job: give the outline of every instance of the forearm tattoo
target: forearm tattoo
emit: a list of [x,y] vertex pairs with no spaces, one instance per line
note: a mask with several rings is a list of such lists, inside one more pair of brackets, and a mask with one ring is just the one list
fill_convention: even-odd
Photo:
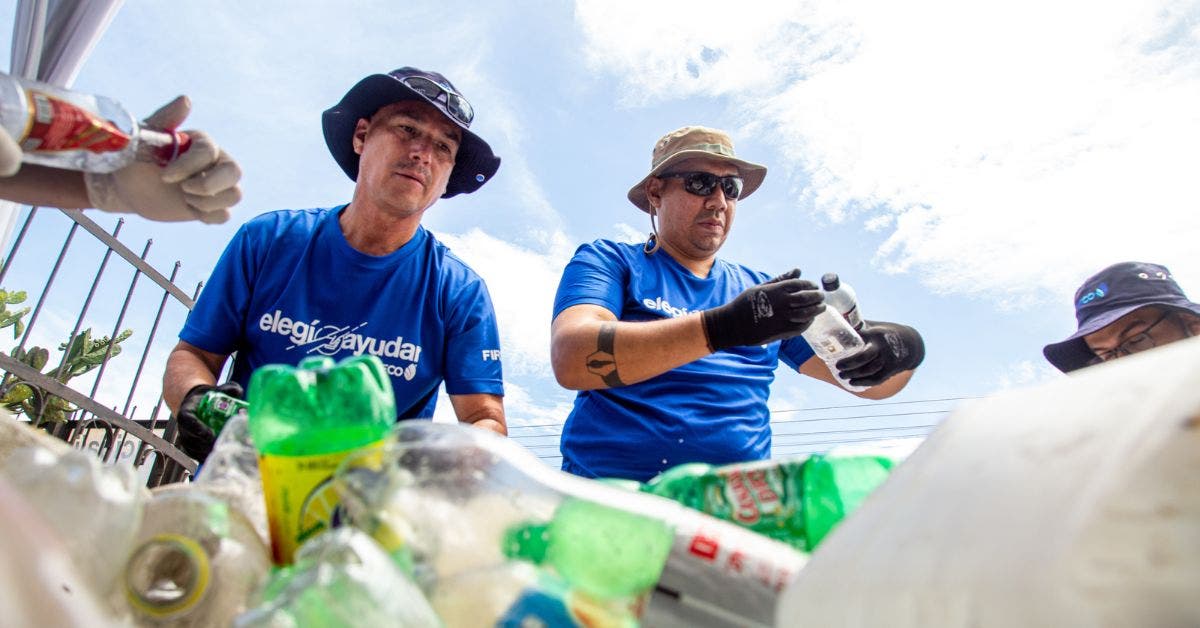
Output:
[[605,384],[611,388],[625,385],[620,379],[614,354],[615,338],[617,325],[613,323],[603,323],[600,328],[597,340],[597,351],[586,357],[586,366],[589,372],[601,377]]

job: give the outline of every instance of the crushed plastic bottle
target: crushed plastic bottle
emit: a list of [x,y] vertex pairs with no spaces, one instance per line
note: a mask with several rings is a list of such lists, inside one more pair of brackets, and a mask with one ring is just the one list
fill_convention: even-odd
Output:
[[253,526],[265,544],[270,543],[266,512],[258,463],[258,455],[251,438],[245,412],[233,416],[224,426],[218,436],[211,453],[201,468],[199,474],[192,485],[196,490],[200,490],[223,500],[242,514]]
[[501,628],[526,628],[530,626],[541,626],[559,628],[632,628],[638,625],[633,609],[625,605],[604,603],[570,587],[566,581],[527,562],[513,561],[489,568],[461,573],[437,582],[428,598],[446,628],[473,628],[481,626],[495,626]]
[[296,550],[294,563],[275,572],[261,594],[261,603],[237,618],[233,625],[242,628],[287,626],[291,627],[368,626],[441,627],[441,623],[421,591],[379,545],[363,532],[351,527],[342,527],[314,536]]
[[570,587],[602,602],[628,605],[645,625],[680,625],[679,617],[690,617],[693,625],[771,625],[778,593],[796,575],[806,558],[791,547],[661,498],[631,492],[550,469],[521,446],[499,436],[465,426],[413,421],[397,424],[393,440],[380,451],[361,452],[346,459],[334,479],[350,521],[367,530],[390,550],[406,549],[412,559],[417,580],[423,586],[502,565],[514,558],[541,563]]
[[329,357],[307,357],[297,366],[267,365],[252,373],[248,392],[250,433],[257,450],[275,564],[289,565],[296,547],[305,540],[333,526],[338,510],[338,498],[332,487],[331,476],[343,458],[358,449],[379,445],[395,421],[394,399],[389,377],[378,357],[366,355],[348,358],[337,364]]
[[266,576],[271,566],[268,550],[255,528],[239,511],[220,499],[188,485],[171,485],[155,490],[153,499],[147,504],[139,533],[139,541],[126,562],[124,579],[126,599],[139,622],[152,625],[193,626],[226,625],[247,607],[247,599]]
[[666,471],[643,485],[642,491],[670,499],[723,520],[732,522],[805,551],[812,551],[838,523],[856,509],[866,496],[886,479],[894,463],[891,458],[879,455],[814,455],[788,459],[770,460],[718,466],[695,463],[680,465]]
[[148,492],[138,481],[131,467],[105,465],[93,455],[71,448],[55,451],[39,447],[26,447],[11,453],[0,470],[12,487],[54,527],[84,579],[99,596],[108,597],[117,588],[125,559],[133,545]]

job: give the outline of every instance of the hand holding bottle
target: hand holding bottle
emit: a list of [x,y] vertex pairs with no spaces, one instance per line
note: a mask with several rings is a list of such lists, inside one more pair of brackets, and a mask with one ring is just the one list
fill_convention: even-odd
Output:
[[812,282],[799,279],[800,269],[794,269],[773,279],[747,289],[725,305],[700,312],[710,348],[716,351],[736,346],[760,345],[801,334],[824,309],[822,294]]
[[216,431],[201,418],[200,407],[205,395],[211,391],[215,391],[236,399],[241,399],[244,393],[241,386],[235,382],[228,382],[219,386],[201,384],[190,389],[181,401],[176,417],[178,430],[178,437],[176,443],[180,450],[202,464],[211,452],[216,438]]
[[865,321],[866,325],[860,334],[866,346],[855,354],[837,361],[835,365],[838,377],[852,385],[868,387],[880,384],[903,371],[915,369],[924,359],[925,351],[922,337],[914,328],[895,323],[872,321]]
[[[241,176],[240,168],[235,161],[202,131],[186,131],[191,145],[163,167],[153,163],[135,161],[112,173],[87,172],[84,176],[89,200],[96,208],[117,213],[135,213],[152,220],[169,222],[195,220],[213,224],[226,222],[230,216],[229,208],[241,199],[241,191],[237,184]],[[175,132],[190,112],[190,103],[185,96],[179,96],[143,121],[143,127]]]

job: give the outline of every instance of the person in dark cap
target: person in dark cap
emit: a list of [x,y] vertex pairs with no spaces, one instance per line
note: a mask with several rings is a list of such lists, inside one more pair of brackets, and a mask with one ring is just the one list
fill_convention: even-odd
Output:
[[[216,389],[239,396],[254,369],[272,363],[296,364],[306,356],[376,355],[384,363],[394,390],[398,419],[431,418],[443,382],[459,421],[505,434],[500,349],[495,313],[484,280],[419,224],[425,211],[438,200],[476,191],[496,174],[500,161],[485,141],[469,129],[475,112],[465,97],[443,75],[406,66],[386,74],[372,74],[359,82],[322,116],[325,141],[338,166],[356,183],[351,202],[337,207],[267,212],[243,225],[222,256],[186,322],[165,369],[163,396],[177,419],[180,448],[201,462],[211,449],[215,435],[195,417],[195,407],[206,391]],[[236,352],[230,382],[217,386],[217,378],[227,358]]]
[[1122,262],[1105,268],[1085,281],[1075,294],[1075,307],[1078,330],[1064,341],[1046,345],[1042,351],[1048,361],[1063,372],[1069,372],[1157,347],[1200,334],[1200,304],[1190,301],[1164,265],[1139,262]]

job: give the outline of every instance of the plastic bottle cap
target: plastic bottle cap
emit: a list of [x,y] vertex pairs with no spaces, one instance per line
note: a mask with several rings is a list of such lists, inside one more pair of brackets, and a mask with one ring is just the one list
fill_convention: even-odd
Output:
[[839,276],[835,273],[827,273],[822,276],[821,280],[822,286],[825,291],[832,291],[837,290],[840,286],[840,281]]

